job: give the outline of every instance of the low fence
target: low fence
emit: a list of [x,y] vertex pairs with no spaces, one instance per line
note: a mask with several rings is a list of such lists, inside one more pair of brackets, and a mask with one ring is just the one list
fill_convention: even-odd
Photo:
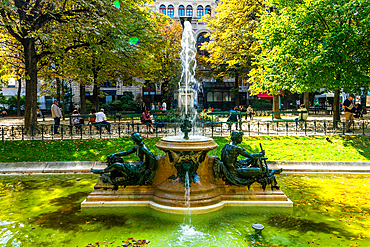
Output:
[[[59,134],[54,136],[54,125],[44,125],[44,124],[24,126],[24,125],[0,126],[0,137],[2,141],[11,140],[41,140],[64,139],[78,139],[101,138],[118,138],[124,136],[128,136],[133,132],[137,132],[149,137],[158,137],[180,135],[181,133],[180,127],[181,123],[153,123],[154,133],[149,133],[149,124],[142,124],[137,121],[125,122],[111,123],[109,133],[104,125],[81,125],[77,126],[61,124],[58,130]],[[245,136],[267,136],[290,135],[345,135],[345,122],[337,122],[335,125],[333,121],[320,120],[304,121],[288,121],[284,122],[276,121],[245,121],[241,120],[238,122],[207,122],[199,123],[193,129],[192,134],[198,134],[211,137],[224,136],[229,136],[233,130],[242,130]],[[359,135],[370,135],[370,120],[355,120],[351,126],[352,134]]]

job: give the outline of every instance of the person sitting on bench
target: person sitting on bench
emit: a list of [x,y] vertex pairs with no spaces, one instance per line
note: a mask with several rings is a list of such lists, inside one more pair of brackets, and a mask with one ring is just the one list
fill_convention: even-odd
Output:
[[80,117],[80,113],[76,110],[74,110],[72,114],[72,125],[76,127],[76,132],[77,134],[78,130],[81,130],[81,127],[84,123],[84,119]]
[[301,104],[300,107],[301,108],[296,111],[303,112],[305,113],[299,113],[299,116],[293,120],[298,121],[306,121],[308,117],[308,112],[305,106],[305,104]]
[[363,110],[361,104],[357,103],[356,105],[355,103],[354,118],[362,118],[363,116]]
[[101,108],[100,112],[96,112],[96,110],[94,109],[92,109],[92,113],[96,116],[96,124],[99,125],[99,124],[104,125],[104,126],[107,130],[109,134],[111,134],[110,129],[110,124],[111,123],[107,122],[106,114],[105,116],[104,110],[105,109]]
[[150,109],[147,109],[142,113],[141,118],[141,123],[144,124],[148,124],[149,130],[149,134],[153,134],[152,115],[151,117],[150,113]]

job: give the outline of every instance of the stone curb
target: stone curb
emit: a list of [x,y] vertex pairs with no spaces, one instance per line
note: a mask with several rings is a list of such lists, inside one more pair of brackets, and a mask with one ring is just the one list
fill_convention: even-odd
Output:
[[[105,162],[101,161],[71,161],[69,162],[34,162],[12,163],[0,163],[0,174],[19,174],[42,173],[90,173],[90,168],[101,169],[106,167]],[[370,162],[329,161],[268,161],[269,168],[274,169],[283,168],[283,172],[287,172],[291,173],[298,172],[308,173],[313,172],[325,172],[348,173],[370,173]]]

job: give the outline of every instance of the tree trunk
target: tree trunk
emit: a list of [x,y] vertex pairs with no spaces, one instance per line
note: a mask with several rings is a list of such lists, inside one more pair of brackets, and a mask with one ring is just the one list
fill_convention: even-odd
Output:
[[[235,89],[238,89],[239,87],[239,81],[238,83],[239,77],[238,73],[235,73]],[[239,100],[240,95],[239,93],[235,93],[235,102],[236,106],[239,106],[240,102],[240,98]],[[239,91],[240,90],[236,91],[239,92]]]
[[92,108],[96,110],[100,109],[99,108],[99,85],[98,87],[96,80],[95,82],[95,77],[94,79],[93,93],[92,100]]
[[308,110],[309,106],[309,92],[307,91],[308,92],[304,92],[304,98],[303,102]]
[[[273,109],[271,110],[275,111],[279,111],[279,95],[277,94],[278,95],[273,95]],[[273,118],[276,119],[281,119],[281,118],[280,114],[273,114]]]
[[57,87],[56,90],[56,95],[57,93],[56,97],[59,102],[61,101],[60,98],[61,98],[60,89],[61,89],[60,85],[61,83],[59,78],[56,78]]
[[64,79],[62,79],[61,82],[61,92],[62,92],[61,96],[62,104],[62,108],[63,120],[65,120],[65,97],[64,99],[65,94],[65,90]]
[[21,96],[21,87],[22,79],[20,78],[18,78],[18,84],[17,99],[17,116],[21,116],[20,102]]
[[81,84],[80,85],[80,112],[81,114],[85,114],[87,113],[86,104],[86,100],[85,85]]
[[340,111],[339,106],[340,108],[339,102],[339,98],[340,90],[338,89],[336,90],[334,90],[333,108],[333,118],[334,128],[336,128],[338,127],[337,123],[338,124],[340,120]]
[[35,42],[36,41],[32,38],[25,40],[22,44],[24,48],[25,64],[26,86],[25,108],[24,123],[26,125],[37,125],[37,75],[38,71],[37,64],[38,60],[36,55]]

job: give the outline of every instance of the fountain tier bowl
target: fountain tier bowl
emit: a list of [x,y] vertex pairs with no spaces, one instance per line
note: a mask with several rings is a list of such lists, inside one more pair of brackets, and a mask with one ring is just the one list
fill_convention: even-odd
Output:
[[214,149],[218,146],[214,141],[214,140],[208,137],[193,135],[195,136],[189,136],[189,139],[185,139],[184,140],[182,136],[177,136],[165,137],[160,140],[156,145],[156,147],[166,152],[170,150],[175,151],[209,151]]

